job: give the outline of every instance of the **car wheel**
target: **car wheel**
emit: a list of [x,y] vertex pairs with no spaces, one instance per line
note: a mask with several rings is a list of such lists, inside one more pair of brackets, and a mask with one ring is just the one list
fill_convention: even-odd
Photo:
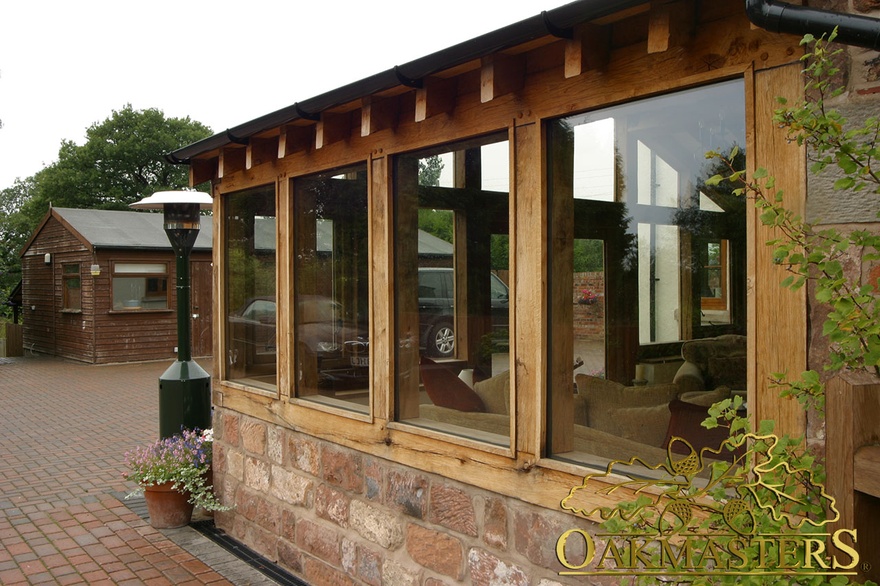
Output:
[[455,345],[455,336],[453,327],[451,324],[443,322],[434,326],[428,338],[428,350],[432,356],[445,358],[453,356]]

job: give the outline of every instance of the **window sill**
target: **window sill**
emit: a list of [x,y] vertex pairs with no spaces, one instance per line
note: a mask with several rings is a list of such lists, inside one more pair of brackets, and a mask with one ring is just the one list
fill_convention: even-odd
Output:
[[147,313],[151,314],[164,313],[173,313],[173,309],[112,309],[107,312],[110,314],[143,314]]

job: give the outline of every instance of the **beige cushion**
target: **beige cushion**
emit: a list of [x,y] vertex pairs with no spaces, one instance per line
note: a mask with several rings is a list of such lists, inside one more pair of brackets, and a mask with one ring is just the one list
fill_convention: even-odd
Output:
[[480,381],[474,384],[474,390],[478,396],[482,399],[486,412],[507,415],[509,415],[510,395],[510,371],[508,370],[483,381]]
[[628,387],[615,382],[579,373],[576,377],[578,396],[583,398],[586,410],[586,424],[593,428],[625,438],[660,447],[665,437],[670,415],[667,404],[678,396],[679,389],[677,385],[670,384]]
[[698,391],[682,393],[678,398],[682,401],[701,406],[708,407],[731,396],[731,392],[730,388],[722,386],[712,391]]
[[671,415],[667,402],[653,406],[618,408],[606,424],[598,428],[618,436],[652,446],[660,447],[664,442]]
[[579,373],[576,377],[578,394],[583,397],[586,403],[588,425],[595,427],[600,424],[620,408],[643,407],[667,404],[678,396],[679,389],[677,385],[673,384],[650,385],[644,386],[625,386],[619,383]]

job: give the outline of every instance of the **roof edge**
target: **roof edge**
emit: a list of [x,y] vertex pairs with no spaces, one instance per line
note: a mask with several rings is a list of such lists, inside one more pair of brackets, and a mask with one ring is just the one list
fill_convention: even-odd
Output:
[[166,158],[174,163],[187,164],[197,155],[232,144],[232,137],[244,138],[299,119],[310,119],[324,110],[402,85],[402,77],[411,80],[418,80],[475,59],[548,35],[558,36],[579,23],[609,15],[634,6],[647,3],[649,0],[578,0],[539,14],[362,79],[257,118],[171,152]]

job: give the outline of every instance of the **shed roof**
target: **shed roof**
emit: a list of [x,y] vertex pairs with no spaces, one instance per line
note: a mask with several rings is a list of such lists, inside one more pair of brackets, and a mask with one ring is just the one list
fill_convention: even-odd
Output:
[[[163,227],[163,217],[162,213],[64,208],[52,208],[43,223],[50,217],[55,217],[91,248],[146,249],[170,250],[171,246]],[[430,256],[451,256],[453,251],[452,244],[419,229],[418,236],[418,254]],[[256,244],[257,250],[273,250],[275,245],[275,221],[267,220],[257,222]],[[208,217],[201,222],[201,227],[193,250],[210,250],[212,246],[212,223]],[[329,225],[318,224],[318,250],[323,251],[332,251],[332,236]],[[22,251],[22,256],[41,229],[42,223]]]
[[[55,217],[89,246],[93,248],[148,249],[171,250],[171,245],[164,231],[163,224],[163,214],[159,213],[109,210],[58,208],[52,208],[46,218]],[[212,246],[212,221],[203,221],[193,250],[210,250]],[[42,226],[35,231],[34,237],[40,230]],[[30,243],[23,249],[26,251]]]

